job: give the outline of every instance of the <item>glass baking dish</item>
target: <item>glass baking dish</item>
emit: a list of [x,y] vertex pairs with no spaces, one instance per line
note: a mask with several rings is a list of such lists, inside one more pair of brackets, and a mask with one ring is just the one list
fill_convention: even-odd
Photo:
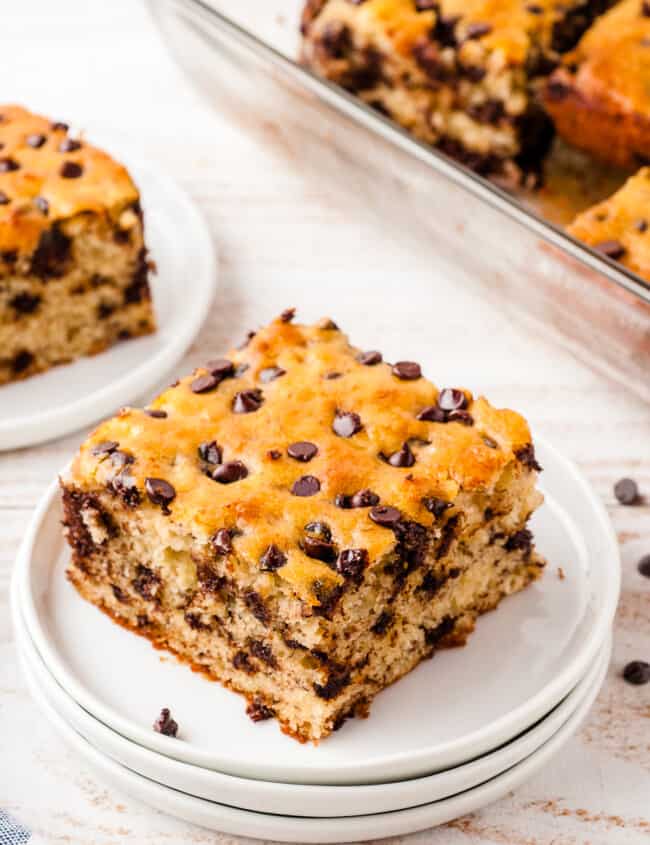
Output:
[[290,160],[299,155],[301,169],[330,190],[345,191],[351,214],[376,214],[381,233],[396,231],[413,240],[414,248],[430,254],[433,264],[442,263],[460,284],[475,286],[478,295],[491,297],[501,309],[513,310],[519,323],[561,343],[574,354],[650,402],[650,286],[624,268],[568,236],[517,199],[417,140],[345,91],[317,77],[297,63],[300,0],[149,0],[150,10],[174,58],[214,106],[269,145],[269,126],[284,141],[272,147]]

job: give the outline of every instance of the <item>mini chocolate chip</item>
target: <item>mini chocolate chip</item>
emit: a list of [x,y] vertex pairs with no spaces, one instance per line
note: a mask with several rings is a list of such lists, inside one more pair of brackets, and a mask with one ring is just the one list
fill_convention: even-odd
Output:
[[415,380],[420,378],[422,374],[420,365],[414,362],[406,361],[399,361],[392,366],[392,373],[401,380]]
[[65,161],[60,170],[60,176],[67,179],[80,178],[83,172],[83,169],[81,165],[75,162],[69,161]]
[[377,524],[384,527],[394,527],[401,521],[401,514],[399,510],[393,507],[384,505],[380,505],[372,508],[369,513],[370,519]]
[[371,507],[379,504],[380,498],[378,495],[368,488],[364,488],[353,494],[349,499],[349,507],[354,508],[360,508]]
[[176,492],[173,486],[163,479],[157,478],[145,478],[145,490],[149,498],[153,504],[161,505],[165,511],[168,505],[173,501],[176,496]]
[[236,394],[233,400],[232,407],[233,412],[239,414],[255,412],[262,406],[264,399],[261,389],[251,389],[249,390],[241,391]]
[[154,732],[155,731],[169,737],[177,737],[178,725],[171,715],[169,708],[163,708],[160,714],[153,725]]
[[638,232],[643,233],[648,229],[648,222],[644,219],[640,219],[634,222],[634,227]]
[[358,414],[351,412],[343,412],[337,411],[332,426],[333,431],[339,436],[347,438],[352,436],[363,428],[361,420]]
[[13,159],[9,157],[0,158],[0,172],[8,172],[15,171],[20,169],[20,165]]
[[370,351],[364,352],[357,357],[358,362],[366,366],[373,366],[378,364],[382,362],[383,358],[381,352],[374,350]]
[[40,196],[36,196],[34,199],[34,203],[39,210],[45,215],[49,214],[49,203],[44,197]]
[[623,677],[626,682],[635,685],[643,685],[650,682],[650,664],[644,661],[637,660],[629,663],[624,667],[623,673]]
[[216,376],[215,376],[210,373],[199,376],[192,381],[190,385],[190,388],[193,393],[199,394],[207,392],[217,387],[221,380]]
[[144,409],[143,413],[150,417],[154,418],[159,419],[167,418],[168,415],[167,412],[161,409]]
[[285,323],[289,323],[294,319],[296,310],[295,308],[290,308],[283,311],[280,316],[280,320]]
[[31,314],[37,309],[41,301],[41,296],[37,294],[30,294],[26,292],[23,292],[13,297],[9,302],[9,305],[21,314]]
[[437,497],[431,496],[429,497],[425,497],[421,500],[424,507],[428,511],[437,519],[441,517],[448,508],[452,507],[452,503]]
[[51,129],[55,131],[62,131],[66,132],[69,130],[69,126],[66,122],[56,121],[51,123]]
[[119,496],[126,505],[131,508],[136,508],[140,504],[141,496],[134,479],[125,467],[114,476],[109,483],[109,487],[115,494]]
[[354,581],[360,581],[364,571],[368,564],[368,552],[364,549],[345,549],[339,555],[336,562],[336,569],[341,575]]
[[333,562],[336,558],[336,549],[334,545],[326,540],[319,537],[307,535],[303,538],[300,543],[301,548],[308,557],[320,560],[327,563]]
[[212,375],[219,379],[225,379],[234,374],[235,370],[235,366],[232,361],[229,361],[228,358],[214,358],[205,365],[204,369],[206,370]]
[[29,134],[25,140],[26,144],[33,148],[37,149],[43,146],[46,141],[46,136],[42,134]]
[[335,380],[341,378],[343,374],[341,372],[337,371],[329,371],[322,376],[326,380]]
[[275,571],[284,565],[287,560],[286,555],[274,544],[270,544],[260,558],[260,569],[264,571]]
[[232,532],[224,528],[219,530],[211,537],[211,543],[218,555],[228,555],[232,550]]
[[393,615],[387,611],[382,611],[375,622],[370,628],[371,632],[377,635],[383,635],[393,621]]
[[10,201],[9,197],[7,195],[4,191],[0,191],[0,205],[5,205],[9,203]]
[[633,505],[637,503],[639,499],[639,492],[637,484],[633,479],[623,478],[616,483],[614,487],[614,493],[617,500],[624,505]]
[[278,450],[274,449],[267,451],[267,456],[272,460],[277,460],[281,458],[282,457],[282,453]]
[[198,448],[199,456],[206,462],[213,465],[217,465],[222,463],[223,454],[222,449],[218,444],[216,440],[201,443]]
[[305,531],[329,542],[332,539],[331,530],[327,524],[321,521],[313,521],[305,525]]
[[399,450],[393,453],[386,458],[387,463],[394,467],[401,468],[414,466],[415,461],[415,457],[407,442],[405,442]]
[[639,573],[645,577],[650,578],[650,553],[642,557],[639,561],[637,567]]
[[445,388],[440,393],[438,399],[438,407],[444,411],[449,412],[466,408],[467,404],[467,400],[465,395],[461,390],[454,388]]
[[263,383],[268,383],[286,374],[286,370],[280,367],[276,366],[272,366],[262,369],[259,373],[259,380]]
[[615,260],[620,259],[625,254],[626,250],[623,244],[619,241],[614,239],[606,240],[594,244],[593,248],[602,254]]
[[307,441],[300,441],[291,444],[287,449],[287,454],[294,459],[301,462],[308,462],[315,457],[318,452],[318,449],[316,445]]
[[96,445],[91,449],[91,454],[96,457],[113,453],[117,449],[119,445],[118,441],[109,440],[107,441],[103,441]]
[[58,148],[59,152],[65,153],[69,152],[73,152],[79,150],[82,146],[81,142],[77,140],[72,138],[66,137],[61,143]]
[[217,467],[212,473],[211,477],[216,481],[223,484],[229,484],[243,479],[248,476],[248,471],[244,464],[240,461],[235,460],[223,464]]
[[487,23],[476,22],[474,23],[470,23],[466,28],[465,34],[467,39],[474,39],[482,37],[484,35],[489,34],[492,30],[492,26]]
[[291,488],[291,493],[296,496],[303,497],[309,497],[316,494],[320,489],[320,482],[316,477],[309,475],[305,475],[295,481]]
[[32,364],[34,360],[34,355],[27,350],[20,350],[13,358],[11,364],[14,373],[21,373],[28,369]]

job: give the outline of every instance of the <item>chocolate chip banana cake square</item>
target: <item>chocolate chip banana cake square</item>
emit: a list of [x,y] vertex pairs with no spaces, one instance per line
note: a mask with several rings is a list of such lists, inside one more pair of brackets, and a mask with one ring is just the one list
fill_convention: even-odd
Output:
[[321,741],[353,715],[365,716],[374,696],[443,646],[464,644],[479,615],[539,577],[545,564],[535,550],[528,520],[543,498],[535,487],[538,466],[529,428],[519,413],[498,409],[462,388],[436,389],[414,361],[384,362],[379,351],[355,349],[329,318],[311,326],[295,324],[290,309],[226,357],[211,360],[161,394],[146,409],[127,408],[97,428],[82,447],[62,485],[65,530],[73,553],[67,575],[82,596],[120,622],[246,697],[250,719],[277,718],[284,732],[302,741]]
[[302,19],[302,59],[315,72],[341,85],[412,132],[418,138],[437,147],[482,174],[515,185],[537,170],[552,137],[552,127],[535,96],[539,82],[556,66],[561,53],[572,47],[597,13],[609,4],[608,0],[453,0],[307,0]]
[[0,106],[0,385],[100,351],[120,340],[154,332],[155,322],[149,293],[148,269],[138,191],[125,168],[81,138],[72,136],[66,124],[49,120],[17,106]]

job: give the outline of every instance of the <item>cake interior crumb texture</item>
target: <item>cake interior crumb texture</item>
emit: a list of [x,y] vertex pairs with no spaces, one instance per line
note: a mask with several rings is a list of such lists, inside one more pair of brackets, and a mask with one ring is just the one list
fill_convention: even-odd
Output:
[[128,408],[99,427],[83,445],[62,485],[66,535],[73,551],[67,575],[81,595],[121,623],[246,697],[248,714],[255,722],[275,716],[286,733],[302,741],[321,741],[352,716],[367,716],[373,696],[444,646],[464,644],[479,615],[539,577],[545,564],[536,551],[527,522],[542,498],[535,485],[538,466],[526,421],[514,411],[497,409],[464,389],[437,389],[412,361],[385,364],[379,352],[355,349],[330,319],[311,326],[296,325],[289,310],[224,358],[213,359],[169,389],[144,410]]
[[80,137],[71,134],[67,125],[35,115],[18,106],[0,106],[0,385],[103,350],[118,341],[149,333],[156,329],[147,278],[149,270],[143,234],[143,220],[138,191],[124,167]]

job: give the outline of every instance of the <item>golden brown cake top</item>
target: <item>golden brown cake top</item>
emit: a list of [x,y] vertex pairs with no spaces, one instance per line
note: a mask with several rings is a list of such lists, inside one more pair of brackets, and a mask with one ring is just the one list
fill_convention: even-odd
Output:
[[606,200],[581,213],[567,228],[569,234],[597,249],[604,254],[618,261],[646,280],[650,281],[650,168],[644,167],[636,174],[628,179],[621,189]]
[[305,552],[305,525],[324,523],[336,550],[365,550],[371,563],[394,548],[396,522],[415,521],[429,528],[462,491],[490,493],[496,484],[530,468],[530,432],[524,419],[514,411],[494,409],[487,401],[460,390],[439,391],[412,362],[385,363],[378,352],[361,353],[329,319],[311,327],[293,324],[291,312],[286,312],[226,358],[213,360],[160,395],[147,410],[127,409],[98,427],[82,448],[72,467],[72,482],[86,491],[106,486],[133,506],[157,510],[198,538],[210,538],[227,528],[237,557],[256,568],[271,544],[283,554],[272,566],[305,600],[318,604],[317,582],[337,585],[343,577],[316,542],[316,558]]
[[[117,222],[121,214],[132,214],[128,207],[138,200],[139,194],[126,169],[105,153],[80,138],[70,137],[66,124],[54,122],[29,112],[19,105],[0,106],[0,251],[33,252],[42,232],[50,228],[54,222],[85,212],[108,212]],[[125,220],[125,228],[129,228],[129,221]]]

